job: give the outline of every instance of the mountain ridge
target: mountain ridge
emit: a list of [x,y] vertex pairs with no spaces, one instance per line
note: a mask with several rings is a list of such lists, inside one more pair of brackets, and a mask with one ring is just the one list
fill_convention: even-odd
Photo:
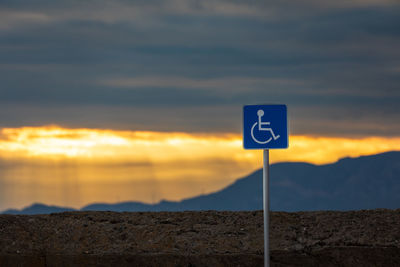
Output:
[[[400,151],[391,151],[378,154],[353,158],[345,157],[331,164],[317,165],[301,162],[285,162],[272,164],[270,168],[270,188],[271,210],[291,211],[330,210],[345,210],[386,208],[393,209],[400,208],[400,180]],[[226,187],[216,192],[184,199],[180,201],[171,201],[163,200],[155,204],[148,204],[140,202],[130,201],[111,204],[103,203],[95,203],[82,207],[81,211],[95,210],[100,211],[173,211],[196,210],[229,210],[233,211],[250,210],[259,210],[263,208],[262,201],[262,168],[244,177],[238,179]],[[20,211],[16,210],[7,210],[2,213],[15,214],[32,214],[68,211],[75,210],[70,208],[34,204]]]

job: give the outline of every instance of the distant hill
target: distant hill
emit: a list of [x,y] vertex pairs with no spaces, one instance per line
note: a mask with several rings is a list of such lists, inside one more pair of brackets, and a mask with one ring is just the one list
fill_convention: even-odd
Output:
[[[380,154],[355,158],[344,158],[332,164],[316,165],[305,163],[279,163],[271,165],[270,174],[270,189],[271,209],[278,211],[347,210],[353,210],[383,208],[393,209],[400,208],[400,152],[389,152]],[[186,199],[179,202],[162,201],[156,204],[146,204],[138,202],[127,202],[112,204],[97,203],[86,206],[80,210],[135,211],[172,211],[195,210],[257,210],[262,209],[262,170],[258,170],[246,177],[239,179],[229,186],[217,192]],[[32,206],[20,212],[26,214],[33,210]],[[60,210],[51,211],[52,206],[40,211],[53,212],[59,212]]]
[[23,210],[10,209],[3,212],[1,213],[6,214],[23,214],[27,215],[40,214],[47,214],[60,212],[71,211],[75,211],[75,209],[63,207],[53,206],[48,206],[43,204],[35,203],[28,207],[23,209]]

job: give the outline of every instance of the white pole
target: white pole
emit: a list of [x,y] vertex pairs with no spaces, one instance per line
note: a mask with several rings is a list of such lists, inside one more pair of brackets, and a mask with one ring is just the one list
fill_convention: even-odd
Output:
[[270,266],[269,245],[269,208],[270,210],[269,201],[269,150],[264,148],[263,153],[263,198],[264,220],[264,265],[265,267],[269,267]]

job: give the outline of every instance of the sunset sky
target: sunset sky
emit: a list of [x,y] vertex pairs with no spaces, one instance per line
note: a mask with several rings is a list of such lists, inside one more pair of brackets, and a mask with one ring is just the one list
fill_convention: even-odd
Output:
[[396,0],[301,0],[297,1],[173,0],[144,1],[140,0],[88,1],[68,0],[52,1],[6,0],[0,2],[0,211],[9,208],[20,208],[36,202],[76,207],[95,202],[141,201],[154,203],[162,199],[176,200],[221,189],[235,180],[261,167],[261,152],[244,150],[241,141],[243,105],[265,103],[287,104],[290,137],[288,150],[272,151],[271,162],[302,161],[318,164],[332,163],[342,157],[365,155],[400,149],[400,2]]

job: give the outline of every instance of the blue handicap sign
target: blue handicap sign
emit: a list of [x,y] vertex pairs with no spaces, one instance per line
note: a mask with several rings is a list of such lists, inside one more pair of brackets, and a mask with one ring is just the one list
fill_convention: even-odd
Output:
[[243,145],[245,149],[267,149],[288,148],[287,108],[286,105],[246,105],[243,109]]

